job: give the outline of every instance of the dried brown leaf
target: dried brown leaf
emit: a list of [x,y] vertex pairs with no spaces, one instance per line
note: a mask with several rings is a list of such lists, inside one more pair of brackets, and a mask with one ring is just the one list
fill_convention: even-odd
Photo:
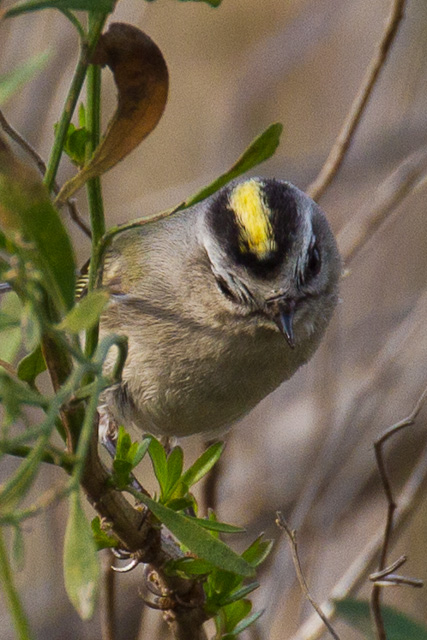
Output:
[[118,92],[118,105],[104,136],[89,162],[78,174],[65,184],[58,195],[57,202],[62,203],[67,199],[89,179],[103,174],[119,162],[144,140],[156,126],[162,115],[166,104],[168,91],[168,72],[165,60],[158,46],[144,33],[136,27],[123,23],[112,23],[106,33],[101,36],[92,60],[92,64],[108,65],[113,73]]

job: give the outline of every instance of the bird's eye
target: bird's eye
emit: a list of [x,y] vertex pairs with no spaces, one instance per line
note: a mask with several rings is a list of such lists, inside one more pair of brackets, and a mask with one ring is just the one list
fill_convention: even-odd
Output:
[[319,250],[315,242],[309,249],[308,260],[305,271],[305,281],[307,282],[317,276],[320,271],[321,265],[321,259]]
[[217,285],[222,294],[230,300],[235,302],[236,298],[224,279],[220,276],[215,276]]

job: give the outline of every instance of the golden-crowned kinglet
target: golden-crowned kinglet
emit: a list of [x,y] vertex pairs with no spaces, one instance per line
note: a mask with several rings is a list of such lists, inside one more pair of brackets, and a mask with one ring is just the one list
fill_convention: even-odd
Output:
[[212,434],[224,430],[247,412],[310,359],[318,346],[336,305],[341,263],[335,241],[323,212],[309,197],[290,183],[273,179],[255,178],[233,181],[203,202],[162,220],[118,235],[114,241],[105,262],[103,282],[111,292],[111,300],[101,320],[102,334],[113,332],[128,335],[129,351],[121,384],[105,391],[104,399],[113,419],[128,426],[132,423],[145,432],[162,435],[186,436],[197,433]]

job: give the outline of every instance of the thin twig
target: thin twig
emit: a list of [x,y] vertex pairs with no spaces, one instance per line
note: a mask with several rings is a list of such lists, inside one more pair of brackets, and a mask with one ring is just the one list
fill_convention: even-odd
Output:
[[[377,557],[382,548],[384,536],[382,532],[375,534],[331,591],[327,600],[320,605],[330,621],[336,614],[335,600],[339,600],[352,596],[364,582],[365,576],[374,568]],[[395,535],[401,532],[414,512],[414,505],[424,498],[427,479],[427,443],[419,458],[415,468],[398,497],[399,509],[395,516],[394,529]],[[324,634],[324,628],[317,615],[313,614],[298,630],[291,640],[318,640]]]
[[399,25],[403,17],[406,0],[393,0],[391,11],[381,38],[378,44],[377,49],[367,68],[364,78],[343,125],[325,163],[316,179],[309,185],[307,192],[314,200],[318,200],[323,194],[339,170],[362,117],[381,70],[384,66],[397,33]]
[[[380,477],[387,500],[388,504],[386,522],[378,569],[379,573],[386,568],[386,561],[391,539],[391,535],[393,527],[394,515],[397,505],[392,493],[391,482],[387,472],[383,452],[383,447],[387,440],[403,429],[414,424],[416,418],[420,411],[427,396],[427,386],[409,416],[387,429],[374,443],[374,447],[377,465]],[[378,640],[386,640],[386,633],[381,608],[381,585],[376,582],[373,586],[371,596],[371,606],[373,617],[375,622],[376,632]]]
[[0,359],[0,367],[4,368],[9,374],[15,377],[17,377],[17,373],[13,366],[9,363],[2,359]]
[[424,184],[427,176],[427,149],[424,147],[406,158],[386,179],[378,188],[374,197],[374,201],[355,214],[341,230],[338,235],[338,243],[343,261],[347,265],[358,255],[360,251],[392,214],[405,198],[412,194],[414,190]]
[[[0,111],[0,125],[5,133],[25,152],[27,153],[36,164],[42,176],[44,176],[46,172],[46,164],[43,159],[29,142],[9,123],[1,110]],[[71,218],[90,239],[91,235],[90,228],[86,225],[78,211],[75,199],[69,199],[66,203]],[[59,186],[55,181],[53,188],[54,193],[58,195],[60,188]]]
[[4,115],[0,109],[0,124],[4,132],[13,140],[29,155],[36,164],[41,174],[44,175],[46,169],[46,165],[44,161],[38,153],[30,143],[8,122]]
[[297,575],[298,581],[305,596],[324,623],[332,636],[336,640],[341,640],[320,607],[313,598],[310,593],[302,570],[299,558],[297,546],[297,535],[296,530],[291,530],[281,512],[277,511],[276,524],[285,531],[289,539],[292,556],[295,569]]
[[384,569],[370,574],[369,579],[372,581],[376,581],[391,574],[394,571],[402,566],[407,560],[407,556],[402,555],[393,563]]

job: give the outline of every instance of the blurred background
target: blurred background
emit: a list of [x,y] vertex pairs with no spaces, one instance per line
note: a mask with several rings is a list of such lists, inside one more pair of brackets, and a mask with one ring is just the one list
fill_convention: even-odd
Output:
[[[264,616],[245,637],[274,640],[307,637],[296,630],[312,614],[295,579],[286,541],[273,522],[279,508],[299,532],[299,550],[313,596],[321,603],[371,539],[384,529],[386,504],[375,467],[373,441],[385,428],[408,415],[427,382],[427,242],[426,191],[422,183],[400,205],[352,263],[341,287],[342,302],[315,358],[230,431],[217,483],[217,509],[220,520],[246,525],[247,533],[236,540],[236,548],[243,549],[262,531],[277,542],[260,575],[261,588],[253,595],[255,609],[265,608]],[[102,179],[108,225],[147,215],[178,203],[229,167],[255,136],[276,120],[284,124],[282,143],[274,157],[256,170],[257,174],[290,180],[303,189],[316,177],[339,130],[383,30],[391,2],[377,0],[224,0],[218,10],[197,2],[121,0],[112,20],[129,22],[145,30],[162,49],[170,70],[170,96],[164,117],[150,138]],[[410,0],[400,32],[340,173],[320,202],[342,244],[372,211],[385,179],[411,154],[425,147],[427,140],[427,6],[424,0]],[[0,73],[4,73],[48,47],[52,54],[47,68],[5,105],[4,114],[46,159],[77,57],[77,36],[62,14],[48,10],[3,22],[0,26]],[[99,616],[83,625],[67,600],[63,584],[61,553],[67,505],[63,504],[26,523],[26,562],[18,577],[18,586],[37,637],[44,640],[99,639]],[[142,607],[138,591],[143,569],[116,578],[120,623],[119,639],[168,637],[160,615]],[[405,552],[410,557],[403,573],[427,580],[427,499],[413,503],[408,524],[395,538],[390,560]],[[396,436],[388,447],[388,462],[396,496],[412,473],[426,441],[426,408],[413,427]],[[427,590],[404,588],[385,590],[385,601],[427,624]],[[115,107],[115,86],[107,69],[104,78],[103,109],[106,124]],[[83,233],[67,221],[74,238],[78,263],[83,263],[89,255],[89,244]],[[3,640],[15,638],[4,604],[0,607],[0,627]],[[61,473],[47,467],[37,482],[40,490],[61,479]],[[189,462],[200,452],[204,444],[195,438],[182,442]],[[64,159],[59,175],[60,183],[72,175],[75,169]],[[336,630],[349,639],[358,637],[339,621]],[[355,595],[367,598],[370,587],[365,579]],[[85,194],[78,194],[79,209],[85,213]]]

